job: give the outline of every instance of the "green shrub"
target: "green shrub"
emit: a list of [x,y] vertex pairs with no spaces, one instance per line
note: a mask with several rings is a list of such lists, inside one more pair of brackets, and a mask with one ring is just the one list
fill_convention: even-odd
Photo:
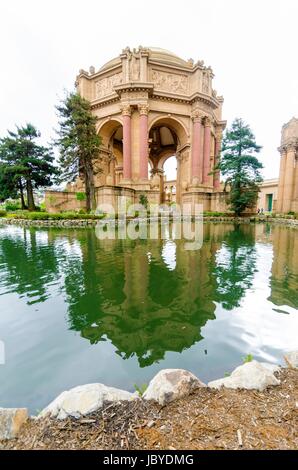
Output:
[[86,199],[86,194],[83,192],[78,192],[77,191],[76,196],[77,201],[85,201]]
[[19,201],[15,201],[11,200],[12,201],[6,201],[5,205],[5,209],[7,212],[9,211],[13,212],[12,211],[20,210],[21,209],[21,205]]
[[8,213],[4,210],[0,210],[0,217],[5,217],[7,214]]
[[46,207],[45,202],[42,202],[39,207],[40,207],[40,211],[45,212],[46,211]]

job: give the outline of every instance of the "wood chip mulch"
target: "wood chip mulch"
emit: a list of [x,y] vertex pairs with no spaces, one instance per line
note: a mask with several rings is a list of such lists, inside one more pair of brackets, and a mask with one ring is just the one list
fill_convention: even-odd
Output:
[[162,407],[156,403],[139,400],[128,402],[109,404],[97,412],[80,419],[69,418],[62,421],[51,419],[36,420],[31,418],[23,427],[17,439],[0,443],[0,449],[101,449],[110,450],[159,449],[163,450],[196,449],[298,449],[298,370],[284,369],[276,375],[281,379],[281,385],[269,388],[262,392],[250,390],[230,390],[222,388],[218,391],[203,388],[197,390],[191,395]]

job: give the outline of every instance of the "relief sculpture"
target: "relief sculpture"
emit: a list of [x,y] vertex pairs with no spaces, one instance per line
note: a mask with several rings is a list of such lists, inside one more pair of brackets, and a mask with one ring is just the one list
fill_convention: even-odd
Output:
[[109,77],[106,77],[97,81],[95,84],[95,90],[96,98],[100,98],[112,93],[114,91],[114,87],[122,83],[122,72],[117,74],[116,74]]
[[185,75],[168,73],[160,71],[152,70],[152,79],[157,89],[170,91],[176,93],[188,94],[188,77]]

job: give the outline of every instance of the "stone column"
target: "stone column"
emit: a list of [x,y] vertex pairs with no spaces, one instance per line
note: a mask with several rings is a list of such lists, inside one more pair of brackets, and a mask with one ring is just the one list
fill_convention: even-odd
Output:
[[285,173],[286,163],[287,153],[285,148],[280,148],[279,150],[281,154],[280,164],[279,177],[278,187],[277,204],[276,209],[277,213],[282,213],[283,211],[283,201],[284,185]]
[[140,115],[140,150],[139,171],[139,175],[140,179],[147,180],[148,178],[148,111],[149,109],[147,105],[143,104],[138,106],[139,111]]
[[[221,145],[222,137],[222,132],[221,130],[216,133],[215,142],[215,150],[214,161],[214,165],[215,167],[218,163],[220,158]],[[220,172],[221,171],[217,170],[214,175],[214,181],[213,179],[215,189],[218,190],[220,189]]]
[[122,107],[123,125],[123,176],[124,180],[130,180],[132,175],[131,171],[131,109],[129,105]]
[[116,183],[116,177],[115,173],[116,159],[114,155],[111,155],[109,165],[109,173],[111,176],[112,184],[115,185]]
[[293,197],[294,181],[295,165],[296,149],[296,145],[291,144],[287,146],[287,157],[286,162],[284,182],[283,201],[283,212],[286,213],[291,211],[291,205]]
[[195,112],[192,116],[193,121],[192,152],[191,178],[196,180],[197,184],[202,182],[202,177],[203,161],[201,149],[201,130],[202,118],[199,112]]
[[209,174],[211,170],[210,165],[211,139],[211,122],[209,117],[205,117],[204,124],[204,136],[203,157],[203,184],[208,184],[210,179],[210,178]]

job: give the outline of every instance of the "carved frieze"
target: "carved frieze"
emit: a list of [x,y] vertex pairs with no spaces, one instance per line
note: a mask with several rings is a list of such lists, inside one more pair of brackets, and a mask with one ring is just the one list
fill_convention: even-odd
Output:
[[97,99],[101,98],[110,94],[114,91],[114,87],[121,84],[123,80],[122,72],[120,72],[111,76],[103,78],[95,82],[95,95],[96,99]]
[[152,80],[154,84],[156,89],[161,90],[167,91],[179,94],[188,94],[189,88],[189,79],[187,75],[170,73],[165,72],[156,70],[152,70]]

